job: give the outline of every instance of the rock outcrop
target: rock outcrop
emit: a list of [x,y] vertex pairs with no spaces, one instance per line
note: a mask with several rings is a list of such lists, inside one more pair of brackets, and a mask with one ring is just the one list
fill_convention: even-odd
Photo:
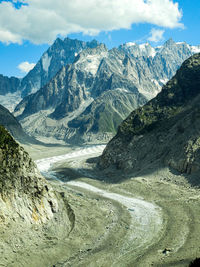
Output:
[[23,97],[27,96],[28,94],[33,93],[40,89],[42,87],[46,85],[57,73],[62,67],[68,65],[66,64],[72,63],[79,52],[87,48],[95,48],[99,43],[95,40],[88,42],[80,41],[76,39],[65,38],[64,40],[57,38],[53,44],[42,56],[40,60],[39,60],[34,68],[22,79],[19,89],[17,89],[21,91]]
[[64,203],[58,195],[54,191],[47,181],[43,178],[37,169],[35,164],[24,150],[2,126],[0,126],[0,224],[7,225],[13,221],[18,222],[32,224],[42,224],[54,219],[54,217],[60,212],[61,208],[66,210],[66,219],[68,222],[67,209]]
[[69,204],[65,193],[57,188],[58,192],[51,185],[38,171],[35,164],[24,149],[18,144],[3,126],[0,126],[0,233],[1,237],[0,242],[0,257],[2,266],[20,267],[23,266],[53,266],[56,260],[64,249],[61,244],[67,238],[74,227],[75,221],[75,215]]
[[117,134],[110,142],[107,146],[102,155],[99,164],[101,168],[107,168],[112,166],[119,169],[130,171],[138,171],[143,169],[147,169],[154,164],[165,164],[181,172],[189,174],[200,170],[200,163],[199,159],[200,153],[200,110],[199,106],[200,96],[200,53],[195,55],[186,60],[173,78],[164,86],[162,90],[157,96],[142,107],[132,112],[120,126]]

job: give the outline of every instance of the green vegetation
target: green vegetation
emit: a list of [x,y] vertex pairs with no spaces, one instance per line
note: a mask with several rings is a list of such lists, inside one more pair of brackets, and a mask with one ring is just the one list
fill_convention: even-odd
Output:
[[4,148],[8,146],[10,148],[16,148],[20,145],[17,144],[13,138],[4,127],[0,125],[0,148]]
[[186,104],[193,99],[199,94],[200,82],[199,76],[200,70],[200,54],[197,54],[185,61],[181,68],[177,72],[173,79],[168,82],[163,88],[163,89],[157,96],[142,107],[132,112],[124,122],[120,125],[118,135],[123,136],[130,138],[134,135],[141,135],[154,129],[163,121],[167,120],[175,116],[184,110]]

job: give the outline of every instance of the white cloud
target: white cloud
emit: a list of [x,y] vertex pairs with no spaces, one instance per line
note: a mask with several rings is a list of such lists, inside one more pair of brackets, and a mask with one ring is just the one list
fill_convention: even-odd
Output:
[[163,27],[172,28],[184,26],[180,22],[183,13],[179,10],[178,3],[176,3],[171,0],[83,0],[41,0],[22,0],[22,2],[28,5],[22,5],[20,9],[16,9],[12,3],[3,1],[0,4],[0,41],[9,43],[10,42],[15,42],[19,43],[24,40],[28,40],[34,43],[50,43],[55,39],[57,35],[65,36],[70,33],[82,32],[85,34],[95,35],[102,31],[110,31],[120,29],[129,29],[133,23],[148,23]]
[[18,69],[22,72],[27,73],[32,69],[33,69],[36,64],[34,63],[30,63],[26,61],[27,62],[23,62],[18,65]]
[[149,41],[154,42],[158,42],[163,40],[163,35],[165,31],[163,30],[153,28],[150,33],[151,35],[148,39]]
[[1,41],[7,44],[12,43],[19,43],[19,44],[21,43],[21,39],[20,35],[12,33],[12,32],[5,30],[1,30],[0,28],[0,41]]

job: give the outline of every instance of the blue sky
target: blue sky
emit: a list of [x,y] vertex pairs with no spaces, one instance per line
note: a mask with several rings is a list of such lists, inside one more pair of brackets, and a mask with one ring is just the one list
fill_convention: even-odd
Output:
[[141,43],[148,42],[155,46],[160,45],[171,37],[177,42],[184,41],[192,45],[200,45],[200,0],[180,0],[176,1],[166,0],[86,0],[70,0],[66,1],[60,0],[23,0],[19,1],[15,0],[0,1],[0,74],[11,76],[24,77],[29,67],[29,63],[36,63],[44,52],[57,36],[75,38],[86,41],[95,39],[106,44],[108,48],[115,47],[126,42],[136,42]]

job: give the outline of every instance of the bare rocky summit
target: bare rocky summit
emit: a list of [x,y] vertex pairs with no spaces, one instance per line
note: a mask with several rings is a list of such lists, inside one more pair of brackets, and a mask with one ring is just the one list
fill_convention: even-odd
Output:
[[160,164],[169,166],[183,173],[193,173],[200,170],[200,163],[199,159],[200,153],[200,110],[199,106],[200,96],[200,54],[195,54],[183,63],[181,67],[173,78],[164,86],[162,90],[157,96],[142,107],[132,112],[120,126],[117,134],[109,143],[104,151],[99,163],[101,168],[107,168],[112,166],[118,169],[130,171],[138,171],[149,168],[154,164]]

